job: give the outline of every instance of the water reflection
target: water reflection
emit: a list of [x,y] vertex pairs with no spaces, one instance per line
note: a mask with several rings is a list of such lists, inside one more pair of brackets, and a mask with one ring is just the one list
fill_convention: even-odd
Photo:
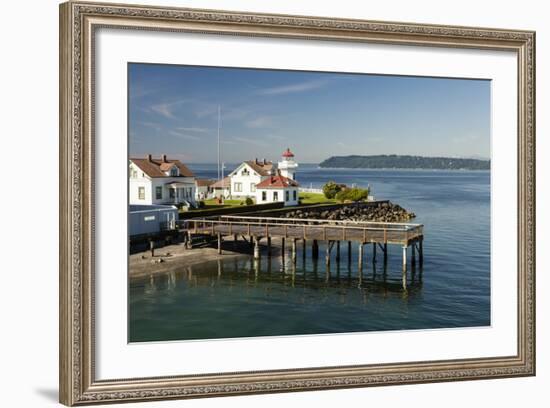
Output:
[[[287,287],[295,287],[296,282],[300,281],[300,288],[313,289],[325,288],[338,289],[356,289],[371,293],[379,293],[383,294],[396,293],[419,294],[422,288],[422,268],[413,265],[408,273],[407,290],[403,290],[400,274],[392,273],[392,279],[388,278],[389,267],[387,263],[370,263],[367,267],[364,263],[360,269],[354,270],[350,264],[346,265],[344,274],[342,264],[326,265],[317,259],[304,260],[299,264],[294,264],[289,257],[281,257],[279,262],[271,257],[266,257],[256,260],[248,256],[245,260],[236,258],[230,261],[216,260],[214,269],[210,262],[178,269],[162,275],[153,275],[145,279],[135,279],[131,281],[131,287],[136,288],[141,287],[146,294],[153,294],[160,290],[168,290],[173,291],[177,289],[178,282],[185,282],[186,286],[233,287],[237,288],[262,285],[266,284]],[[277,262],[279,273],[273,273],[273,264]]]

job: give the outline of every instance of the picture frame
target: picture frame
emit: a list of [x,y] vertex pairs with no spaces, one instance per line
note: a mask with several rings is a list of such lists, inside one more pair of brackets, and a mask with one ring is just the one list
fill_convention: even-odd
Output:
[[[339,19],[302,16],[274,15],[226,11],[80,2],[71,2],[60,4],[60,321],[60,402],[68,406],[96,403],[140,401],[327,389],[527,376],[535,375],[535,44],[535,33],[530,31]],[[275,39],[377,44],[391,46],[437,47],[449,50],[487,50],[513,52],[517,59],[517,202],[517,264],[509,267],[517,269],[517,353],[512,355],[421,361],[345,365],[251,371],[230,370],[216,373],[200,373],[171,376],[158,376],[154,373],[144,377],[98,379],[96,375],[96,263],[95,198],[101,185],[96,184],[95,59],[96,31],[106,27],[110,29],[173,33],[197,33]]]

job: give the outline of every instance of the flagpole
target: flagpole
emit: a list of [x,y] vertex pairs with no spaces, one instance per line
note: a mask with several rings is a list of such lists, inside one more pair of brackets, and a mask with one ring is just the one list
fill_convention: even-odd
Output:
[[217,173],[218,180],[221,180],[220,161],[221,157],[220,150],[220,129],[221,111],[221,107],[222,106],[218,105],[218,117],[217,138],[217,161],[218,175]]

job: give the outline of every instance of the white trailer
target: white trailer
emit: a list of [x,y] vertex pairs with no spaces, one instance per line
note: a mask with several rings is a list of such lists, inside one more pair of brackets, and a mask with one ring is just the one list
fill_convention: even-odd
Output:
[[178,218],[178,210],[176,206],[162,205],[129,205],[129,236],[154,235],[166,231],[175,230]]

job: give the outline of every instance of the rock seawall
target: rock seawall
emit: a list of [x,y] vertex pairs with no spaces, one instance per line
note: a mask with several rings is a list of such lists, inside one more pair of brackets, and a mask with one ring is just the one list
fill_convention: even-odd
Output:
[[374,205],[366,203],[363,205],[356,203],[342,206],[341,208],[327,210],[321,209],[299,209],[287,212],[281,217],[285,218],[311,218],[327,220],[356,221],[391,222],[408,222],[416,216],[413,212],[410,212],[398,205],[390,202],[385,202]]

